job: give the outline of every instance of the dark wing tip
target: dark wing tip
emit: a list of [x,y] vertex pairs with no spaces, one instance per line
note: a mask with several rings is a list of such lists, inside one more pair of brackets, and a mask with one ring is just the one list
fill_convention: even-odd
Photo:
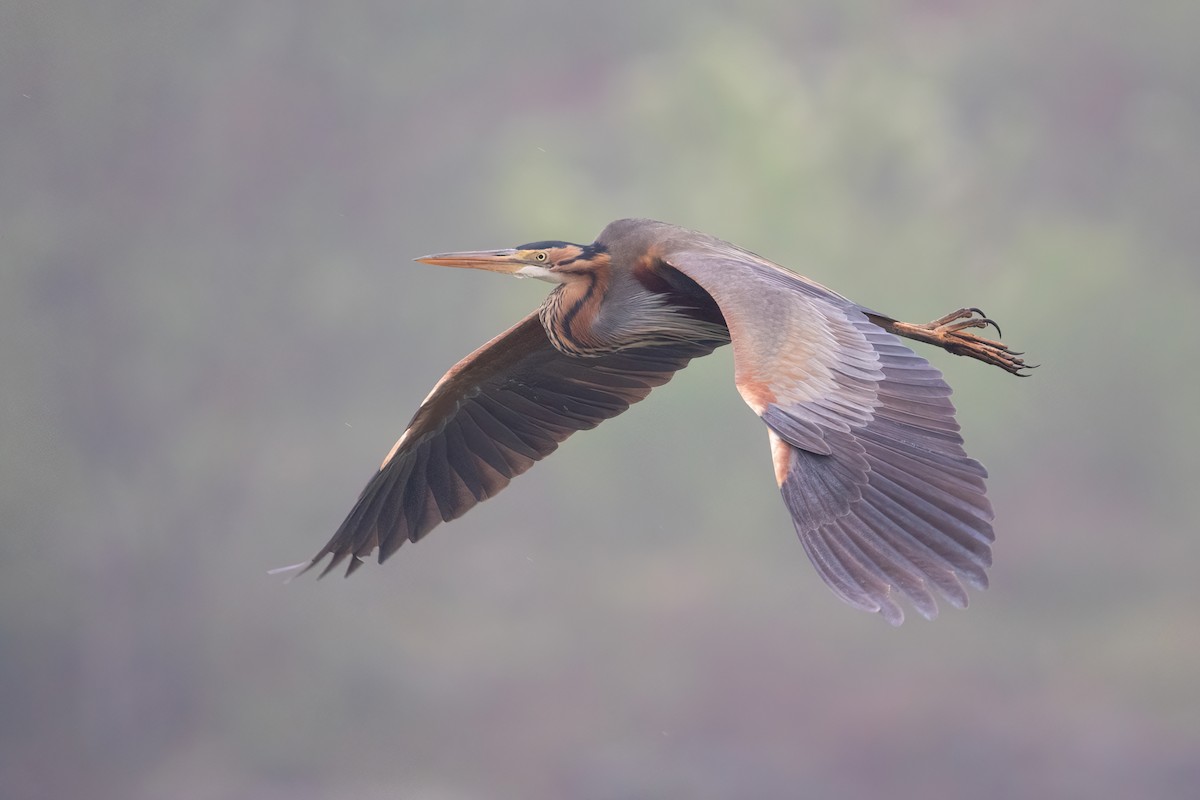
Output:
[[[349,554],[349,550],[329,550],[332,556],[329,562],[321,572],[317,576],[318,580],[325,577],[343,561]],[[314,557],[312,564],[314,566],[323,558],[324,554]]]

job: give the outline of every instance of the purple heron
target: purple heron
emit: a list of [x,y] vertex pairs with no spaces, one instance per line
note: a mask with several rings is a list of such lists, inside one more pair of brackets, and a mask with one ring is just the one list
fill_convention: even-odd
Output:
[[1026,363],[1003,343],[969,332],[995,324],[976,309],[962,309],[927,324],[908,324],[860,306],[833,291],[739,247],[701,233],[645,218],[611,222],[591,245],[545,240],[510,249],[447,253],[415,259],[428,264],[484,270],[543,280],[555,286],[541,307],[460,361],[434,387],[332,538],[304,569],[332,556],[322,576],[349,557],[348,576],[375,550],[381,563],[407,541],[417,541],[443,521],[451,521],[501,490],[573,433],[620,414],[694,359],[732,342],[737,390],[767,426],[775,477],[804,549],[824,581],[845,603],[902,623],[901,595],[930,620],[937,615],[935,591],[957,608],[968,604],[963,582],[984,589],[991,560],[993,512],[985,493],[985,468],[966,455],[943,375],[897,339],[904,336],[1020,374]]

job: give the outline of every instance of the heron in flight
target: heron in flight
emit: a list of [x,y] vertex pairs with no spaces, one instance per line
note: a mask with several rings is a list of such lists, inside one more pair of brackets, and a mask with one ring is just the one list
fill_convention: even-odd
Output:
[[904,619],[900,596],[929,620],[937,616],[936,593],[958,608],[968,604],[963,583],[985,589],[993,534],[983,466],[966,455],[943,375],[896,337],[930,344],[1023,375],[1023,355],[970,331],[995,324],[976,309],[961,309],[927,324],[909,324],[870,310],[798,274],[715,237],[649,219],[624,219],[609,224],[591,245],[544,240],[509,249],[446,253],[415,259],[428,264],[485,270],[546,281],[554,287],[542,306],[456,364],[437,382],[340,527],[304,570],[331,556],[323,575],[348,558],[348,576],[374,551],[382,563],[406,541],[416,542],[443,521],[451,521],[500,491],[571,435],[621,413],[690,362],[725,344],[733,344],[736,389],[767,427],[776,481],[805,551],[825,582],[844,602],[898,624]]

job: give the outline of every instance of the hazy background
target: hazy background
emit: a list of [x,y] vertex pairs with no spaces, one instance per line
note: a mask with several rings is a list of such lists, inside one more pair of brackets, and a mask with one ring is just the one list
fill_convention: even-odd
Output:
[[[1191,797],[1200,783],[1200,592],[1197,304],[1200,300],[1200,4],[1185,2],[747,2],[366,2],[8,1],[0,10],[0,789],[9,798],[824,798]],[[921,322],[963,305],[981,305],[1042,368],[1030,380],[934,352],[955,388],[970,452],[990,466],[997,519],[993,588],[930,625],[916,616],[898,631],[835,600],[808,565],[774,487],[764,429],[735,393],[728,350],[695,364],[628,414],[574,440],[498,498],[355,579],[283,583],[265,570],[304,559],[325,542],[421,400],[446,367],[542,301],[546,285],[410,263],[417,254],[557,238],[589,242],[611,218],[656,216],[733,240],[898,317]]]

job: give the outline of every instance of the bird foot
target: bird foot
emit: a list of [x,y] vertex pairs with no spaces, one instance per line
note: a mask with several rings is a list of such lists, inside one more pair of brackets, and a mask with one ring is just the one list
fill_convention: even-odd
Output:
[[1002,335],[998,324],[989,318],[979,308],[962,308],[926,324],[915,324],[893,321],[883,327],[900,336],[938,346],[956,355],[967,356],[999,367],[1012,374],[1022,377],[1028,377],[1028,373],[1021,370],[1033,369],[1038,365],[1027,365],[1021,357],[1023,353],[1012,350],[1000,341],[987,338],[967,331],[973,328],[984,329],[990,326],[995,328],[998,335]]

